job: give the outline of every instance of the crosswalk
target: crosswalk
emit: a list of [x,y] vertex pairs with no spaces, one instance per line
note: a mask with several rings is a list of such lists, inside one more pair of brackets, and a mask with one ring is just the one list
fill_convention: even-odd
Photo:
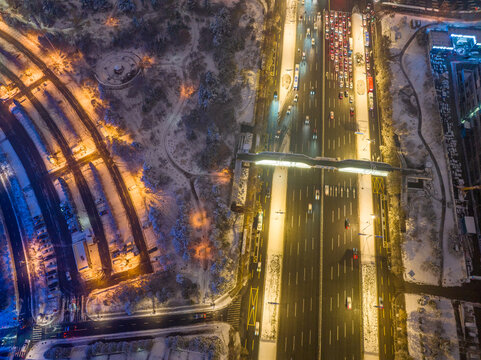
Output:
[[42,340],[43,332],[42,328],[38,326],[34,326],[33,331],[32,337],[32,341],[35,342]]
[[239,330],[240,318],[241,299],[239,295],[238,298],[237,296],[229,307],[227,315],[227,322],[237,330]]

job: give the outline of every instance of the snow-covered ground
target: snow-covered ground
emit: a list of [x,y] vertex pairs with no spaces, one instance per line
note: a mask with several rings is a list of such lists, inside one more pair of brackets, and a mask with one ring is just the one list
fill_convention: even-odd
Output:
[[3,221],[3,217],[0,215],[0,267],[2,270],[0,273],[0,280],[1,284],[2,298],[5,302],[0,309],[0,329],[10,328],[18,325],[18,321],[13,319],[18,318],[17,299],[17,294],[15,288],[15,270],[13,260],[13,256]]
[[[206,325],[190,326],[186,328],[180,327],[156,330],[148,330],[136,332],[128,332],[98,336],[91,336],[61,340],[49,340],[35,343],[27,355],[25,359],[38,360],[45,359],[45,353],[68,343],[68,354],[63,354],[62,358],[68,358],[72,360],[79,360],[87,358],[98,359],[137,360],[151,359],[158,360],[194,360],[211,359],[226,360],[229,356],[229,344],[232,344],[231,355],[235,357],[240,351],[240,343],[238,337],[233,336],[230,326],[225,323],[213,323]],[[132,350],[131,346],[136,344],[144,350],[138,351]],[[148,340],[142,342],[137,339],[143,336]],[[119,346],[113,349],[114,342]],[[89,357],[89,353],[97,356]],[[111,347],[104,344],[111,344]]]
[[443,360],[457,360],[460,358],[459,349],[454,311],[450,300],[432,296],[422,295],[406,294],[405,299],[407,316],[408,346],[410,355],[415,359],[429,358]]
[[[451,286],[460,285],[466,278],[466,269],[463,259],[453,255],[449,249],[450,237],[458,235],[456,226],[454,208],[447,206],[445,215],[442,220],[441,187],[443,183],[447,203],[452,201],[452,187],[447,164],[442,132],[442,126],[431,72],[427,45],[420,45],[417,39],[413,39],[406,51],[403,60],[407,74],[418,96],[422,119],[421,132],[432,152],[440,169],[442,184],[431,159],[418,134],[418,111],[413,93],[396,60],[391,61],[391,75],[392,83],[391,90],[393,101],[393,125],[401,143],[401,149],[408,167],[428,167],[431,171],[434,180],[426,183],[423,195],[416,191],[408,193],[406,234],[403,245],[404,276],[406,280],[427,284],[442,284]],[[410,26],[410,19],[421,20],[422,26],[435,20],[396,14],[392,14],[382,17],[382,32],[391,39],[391,54],[398,54],[415,31]]]

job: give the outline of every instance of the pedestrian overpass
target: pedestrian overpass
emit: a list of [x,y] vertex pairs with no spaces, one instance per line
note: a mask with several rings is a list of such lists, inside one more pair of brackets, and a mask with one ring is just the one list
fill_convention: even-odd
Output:
[[237,153],[237,159],[246,162],[256,163],[256,165],[267,166],[291,167],[304,169],[315,168],[335,170],[342,172],[346,172],[364,174],[376,176],[387,176],[390,172],[397,171],[401,171],[403,175],[422,175],[426,173],[422,170],[396,168],[387,163],[364,160],[347,159],[343,160],[337,158],[317,157],[313,158],[303,154],[273,152],[243,153]]

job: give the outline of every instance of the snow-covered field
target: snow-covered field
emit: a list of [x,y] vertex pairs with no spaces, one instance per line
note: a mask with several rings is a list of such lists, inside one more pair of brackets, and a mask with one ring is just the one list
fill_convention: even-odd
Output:
[[2,270],[0,273],[0,288],[2,292],[0,307],[0,329],[9,328],[14,327],[18,325],[18,320],[13,320],[18,317],[16,298],[16,292],[14,287],[15,281],[13,258],[11,251],[2,217],[0,215],[0,267]]
[[[442,126],[429,61],[428,47],[414,39],[407,49],[403,58],[404,67],[418,96],[422,119],[421,133],[429,146],[438,164],[442,179],[439,178],[433,163],[417,132],[419,116],[414,94],[402,72],[399,63],[395,60],[391,61],[393,105],[393,124],[400,141],[402,151],[408,167],[429,168],[434,179],[426,183],[423,192],[414,191],[408,194],[406,209],[407,219],[405,240],[403,244],[404,278],[409,281],[427,284],[442,284],[452,286],[459,285],[466,279],[466,271],[463,259],[453,255],[449,249],[450,237],[458,235],[452,206],[447,208],[443,219],[441,202],[442,194],[441,186],[445,187],[446,203],[451,201],[452,186],[448,172],[448,167],[442,135]],[[435,21],[422,18],[393,14],[382,18],[383,33],[391,39],[391,54],[398,54],[415,31],[410,26],[410,19],[421,20],[422,25]]]
[[424,358],[444,360],[457,360],[460,358],[459,349],[454,311],[450,300],[432,296],[422,295],[406,294],[405,298],[407,317],[408,341],[409,353],[415,359],[420,359]]
[[[44,354],[52,354],[57,350],[57,358],[67,358],[73,360],[79,360],[88,358],[95,359],[140,360],[148,359],[161,360],[196,360],[211,359],[226,360],[229,355],[229,347],[231,343],[231,358],[238,358],[236,354],[240,354],[240,344],[238,336],[233,336],[230,326],[225,323],[214,323],[207,325],[200,325],[187,328],[180,327],[160,330],[149,330],[137,332],[128,332],[103,336],[91,336],[84,338],[76,338],[65,340],[50,340],[36,343],[26,356],[27,359],[38,360],[46,358]],[[139,336],[145,336],[146,340],[138,340]],[[61,348],[65,344],[69,344],[68,348]]]

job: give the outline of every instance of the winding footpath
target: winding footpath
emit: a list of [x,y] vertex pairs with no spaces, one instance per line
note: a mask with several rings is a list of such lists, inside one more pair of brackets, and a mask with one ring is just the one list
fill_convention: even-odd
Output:
[[[441,200],[442,210],[441,220],[438,233],[442,253],[444,254],[444,243],[443,239],[444,235],[444,225],[446,213],[446,196],[444,182],[439,165],[429,145],[424,138],[422,132],[422,111],[417,92],[410,79],[404,67],[403,60],[405,52],[410,45],[412,41],[420,31],[422,31],[431,26],[437,25],[441,24],[437,22],[422,26],[414,32],[403,47],[399,54],[399,59],[398,59],[401,70],[409,85],[412,88],[415,99],[418,112],[418,124],[417,131],[418,135],[429,154],[432,161],[435,167],[438,178],[439,178],[442,196]],[[441,264],[440,266],[441,270],[439,282],[442,284],[444,273],[444,256],[441,256]]]

